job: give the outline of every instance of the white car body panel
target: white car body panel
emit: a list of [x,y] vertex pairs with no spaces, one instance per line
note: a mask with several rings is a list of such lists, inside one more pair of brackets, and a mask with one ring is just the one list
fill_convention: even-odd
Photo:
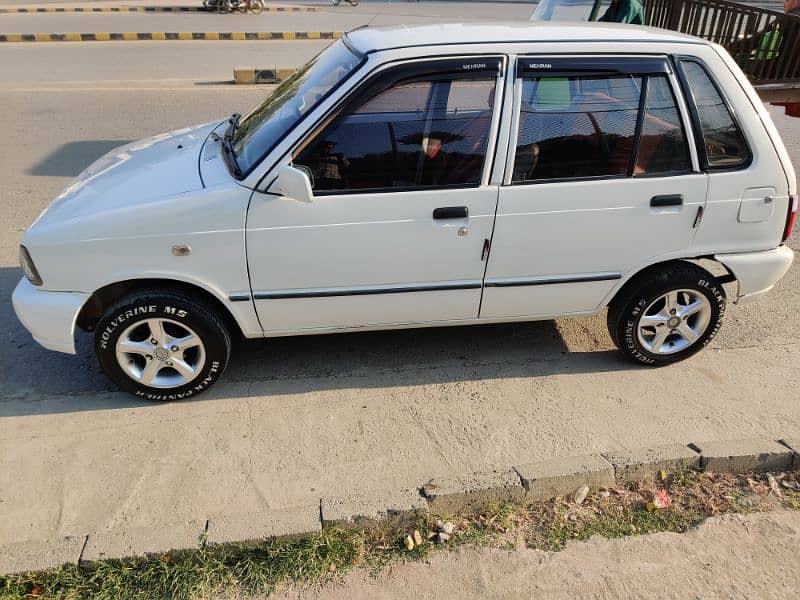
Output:
[[87,293],[63,292],[42,292],[24,278],[16,286],[12,296],[12,304],[20,321],[38,343],[48,349],[64,353],[75,354],[75,345],[74,341],[76,318],[83,305],[91,295]]
[[[796,193],[795,175],[785,149],[765,109],[730,57],[697,38],[649,28],[592,24],[519,23],[513,24],[430,25],[414,27],[364,28],[348,34],[349,44],[368,55],[359,70],[314,109],[240,182],[230,175],[211,130],[224,131],[223,121],[161,135],[112,151],[80,175],[29,229],[23,240],[45,283],[36,288],[23,280],[14,295],[14,307],[24,324],[45,347],[71,353],[76,315],[92,293],[119,281],[149,279],[182,281],[207,291],[228,309],[246,337],[542,319],[600,312],[624,283],[646,266],[673,259],[715,256],[739,279],[738,297],[749,299],[769,289],[788,269],[794,253],[779,244],[790,194]],[[695,173],[678,177],[508,185],[508,155],[515,133],[514,62],[519,55],[586,54],[686,55],[702,60],[719,83],[755,156],[751,165],[740,171],[700,173],[694,143],[691,152]],[[267,193],[278,168],[291,162],[291,153],[356,87],[378,70],[394,63],[457,56],[503,56],[508,64],[498,94],[484,175],[478,187],[326,196],[304,203]],[[469,206],[468,219],[433,222],[430,211],[445,206]],[[680,208],[654,209],[647,204],[653,194],[682,193],[686,201]],[[689,139],[693,139],[686,106],[680,93],[677,98]],[[485,239],[492,239],[488,265],[480,259]],[[173,245],[190,245],[189,256],[173,256]],[[768,210],[758,198],[767,190],[775,190]],[[428,287],[429,291],[397,291],[409,287]],[[695,227],[698,206],[706,209]],[[496,285],[528,281],[538,285]]]

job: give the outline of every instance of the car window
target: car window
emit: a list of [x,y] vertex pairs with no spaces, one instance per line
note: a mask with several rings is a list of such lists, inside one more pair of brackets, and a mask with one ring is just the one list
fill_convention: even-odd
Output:
[[689,152],[684,130],[673,93],[666,75],[648,76],[647,91],[643,121],[634,175],[657,175],[675,173],[685,173],[691,170]]
[[325,193],[390,189],[395,190],[464,185],[478,185],[483,171],[494,101],[496,79],[490,76],[473,78],[455,75],[451,78],[438,76],[396,82],[347,107],[295,155],[293,162],[297,166],[306,168],[312,175],[312,186],[315,193]]
[[629,75],[588,75],[569,77],[540,77],[523,80],[522,100],[513,178],[514,183],[554,179],[627,175],[633,154],[642,77]]
[[271,95],[241,119],[232,141],[232,147],[236,157],[236,162],[243,176],[249,173],[275,146],[282,137],[303,119],[305,115],[315,107],[356,69],[361,59],[350,51],[342,41],[334,43],[279,85]]
[[750,161],[750,154],[744,137],[718,90],[703,67],[695,61],[682,61],[683,70],[698,115],[708,166],[720,168],[730,168],[743,165]]

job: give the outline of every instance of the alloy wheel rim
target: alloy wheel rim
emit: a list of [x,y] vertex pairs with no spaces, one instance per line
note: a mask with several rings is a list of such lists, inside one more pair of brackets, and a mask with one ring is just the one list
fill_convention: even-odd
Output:
[[658,355],[668,355],[687,349],[697,342],[706,331],[711,321],[712,311],[710,302],[706,296],[696,290],[686,289],[677,289],[661,295],[648,305],[640,317],[637,325],[638,341],[648,352]]
[[205,347],[200,337],[186,325],[170,319],[160,318],[151,318],[132,324],[122,332],[116,343],[116,358],[121,369],[133,380],[148,387],[165,389],[183,386],[194,380],[202,371],[206,358]]

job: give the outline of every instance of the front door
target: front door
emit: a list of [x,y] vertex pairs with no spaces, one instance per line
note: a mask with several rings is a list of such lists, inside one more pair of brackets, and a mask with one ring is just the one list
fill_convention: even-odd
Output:
[[262,328],[268,333],[472,319],[478,316],[484,267],[484,245],[491,235],[499,188],[488,184],[487,156],[493,153],[498,120],[495,104],[501,93],[503,59],[470,57],[413,63],[387,69],[370,78],[293,152],[292,164],[307,171],[312,181],[313,202],[305,203],[274,195],[255,193],[248,213],[247,248],[252,290]]
[[650,261],[683,253],[689,248],[706,199],[707,175],[698,172],[697,160],[689,146],[684,121],[686,112],[675,93],[675,83],[667,58],[561,57],[520,58],[517,69],[515,121],[516,135],[508,161],[505,185],[501,189],[493,241],[486,276],[481,318],[541,317],[595,311],[623,275]]

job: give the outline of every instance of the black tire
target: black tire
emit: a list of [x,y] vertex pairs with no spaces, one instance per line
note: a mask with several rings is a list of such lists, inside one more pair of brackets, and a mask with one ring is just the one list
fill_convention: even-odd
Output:
[[[228,364],[231,348],[230,334],[223,322],[207,304],[177,292],[143,291],[121,298],[106,311],[96,327],[94,339],[95,352],[101,367],[107,376],[123,390],[143,399],[161,401],[177,400],[192,397],[209,389],[223,373]],[[152,387],[137,381],[123,369],[117,357],[117,344],[122,334],[138,323],[145,328],[147,319],[164,319],[168,321],[166,329],[177,327],[174,331],[182,331],[181,327],[185,327],[202,341],[203,360],[197,364],[197,374],[187,383],[173,387]],[[133,361],[137,355],[130,355]]]
[[[609,306],[607,318],[608,329],[613,342],[624,356],[635,363],[650,366],[662,366],[688,358],[703,348],[714,338],[721,326],[726,307],[726,294],[722,286],[715,277],[703,268],[688,262],[675,262],[664,266],[651,269],[636,277],[625,285]],[[704,331],[687,348],[667,354],[657,354],[650,351],[641,343],[638,333],[640,320],[649,306],[665,294],[675,290],[688,290],[695,291],[706,298],[710,305],[710,318]]]

